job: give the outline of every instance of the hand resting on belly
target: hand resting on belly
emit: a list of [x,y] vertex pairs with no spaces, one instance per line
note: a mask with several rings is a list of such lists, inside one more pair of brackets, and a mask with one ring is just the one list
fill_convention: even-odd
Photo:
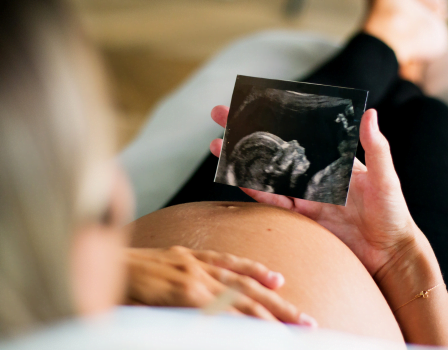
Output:
[[194,249],[204,249],[225,252],[255,260],[265,265],[270,269],[281,272],[285,277],[286,283],[278,292],[282,297],[296,305],[299,309],[315,318],[322,327],[364,335],[399,341],[403,341],[399,327],[387,303],[377,285],[363,265],[347,246],[325,228],[313,221],[299,214],[284,209],[257,203],[207,202],[178,205],[163,209],[143,217],[135,222],[132,246],[139,247],[165,248],[175,245],[180,245]]

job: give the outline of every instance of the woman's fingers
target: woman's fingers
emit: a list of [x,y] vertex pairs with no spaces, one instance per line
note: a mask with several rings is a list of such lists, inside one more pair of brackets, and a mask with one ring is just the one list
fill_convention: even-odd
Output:
[[275,206],[283,208],[299,213],[312,219],[317,220],[322,211],[324,204],[316,202],[312,202],[307,200],[289,197],[281,195],[259,191],[245,188],[240,189],[258,202]]
[[354,161],[353,172],[355,173],[362,172],[366,172],[367,170],[366,166],[357,158],[356,157]]
[[240,293],[239,294],[234,302],[232,306],[237,310],[246,315],[251,316],[270,321],[278,322],[279,320],[262,305],[250,298]]
[[307,200],[289,197],[281,195],[259,191],[245,188],[240,189],[258,202],[275,206],[283,208],[299,213],[312,219],[317,220],[319,215],[322,213],[322,209],[325,204],[316,202],[312,202]]
[[281,195],[270,193],[245,188],[241,188],[241,190],[258,202],[264,203],[292,210],[294,207],[294,202],[291,198]]
[[365,152],[366,167],[372,182],[377,184],[382,187],[387,185],[388,188],[389,185],[396,186],[398,180],[393,163],[390,151],[389,143],[382,133],[379,131],[378,124],[378,119],[376,110],[370,108],[363,116],[360,128],[360,139]]
[[214,121],[221,126],[225,128],[226,126],[228,116],[229,112],[229,107],[228,107],[220,105],[215,107],[214,107],[211,112],[211,116]]
[[198,259],[208,264],[232,271],[240,275],[244,275],[252,278],[268,288],[275,289],[280,288],[284,283],[284,278],[282,274],[270,270],[262,264],[246,258],[242,258],[226,253],[220,253],[213,251],[192,251],[192,254]]
[[[207,313],[213,313],[221,311],[220,308],[224,302],[231,300],[232,307],[226,307],[226,311],[236,314],[240,313],[251,316],[270,321],[281,321],[281,319],[273,314],[266,306],[252,298],[248,297],[248,296],[233,289],[224,289],[221,293],[217,295],[216,299],[203,309]],[[299,313],[295,310],[291,321],[286,320],[285,322],[315,328],[319,326],[315,319],[304,313]],[[293,309],[295,307],[291,305]]]
[[[276,293],[268,289],[252,278],[247,276],[237,274],[228,270],[217,267],[212,267],[208,269],[210,275],[220,282],[238,291],[242,294],[251,299],[262,306],[280,321],[288,323],[298,324],[300,320],[300,314],[297,308],[289,302],[285,300]],[[237,309],[238,307],[234,304]]]
[[[271,315],[283,322],[296,324],[311,325],[309,321],[310,317],[306,315],[302,317],[297,308],[274,292],[265,287],[273,288],[277,288],[284,284],[284,277],[279,273],[271,271],[264,265],[245,258],[240,258],[230,254],[211,251],[192,251],[192,253],[197,259],[202,261],[208,265],[203,266],[207,273],[217,281],[231,288],[235,289],[244,296],[235,300],[232,305],[238,310],[245,314],[266,319],[271,319]],[[212,293],[219,295],[219,290],[213,290],[213,284],[210,284]]]
[[331,204],[315,202],[303,199],[295,198],[294,199],[294,206],[293,211],[294,211],[303,215],[315,221],[318,221],[321,215],[326,211],[323,209],[327,207]]
[[216,139],[212,141],[210,145],[210,149],[211,153],[217,157],[220,157],[221,150],[222,148],[223,140],[221,139]]
[[[211,112],[211,116],[214,121],[221,126],[225,128],[229,111],[229,108],[225,106],[220,105],[213,108]],[[217,157],[219,157],[221,152],[222,146],[222,139],[216,139],[212,141],[210,145],[210,149],[213,155]]]
[[[200,307],[206,310],[211,308],[216,312],[228,310],[268,320],[279,320],[285,322],[307,325],[303,320],[294,306],[263,285],[259,281],[273,288],[281,286],[284,280],[282,275],[271,271],[263,265],[244,258],[239,258],[230,254],[225,254],[208,251],[196,251],[183,247],[172,247],[166,250],[148,249],[129,249],[127,254],[129,273],[128,301],[134,305]],[[233,291],[230,299],[225,297],[227,291]]]

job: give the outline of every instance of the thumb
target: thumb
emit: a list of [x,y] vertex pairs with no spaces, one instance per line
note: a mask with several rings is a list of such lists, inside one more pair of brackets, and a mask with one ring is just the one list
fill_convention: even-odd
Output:
[[395,179],[398,180],[391,156],[389,143],[383,134],[379,131],[377,110],[370,109],[363,114],[360,129],[360,140],[365,152],[365,161],[368,172],[373,182],[384,185],[387,183],[391,184]]

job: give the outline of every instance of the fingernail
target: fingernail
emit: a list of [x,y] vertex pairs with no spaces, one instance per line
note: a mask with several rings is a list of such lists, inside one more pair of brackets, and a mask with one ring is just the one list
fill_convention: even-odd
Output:
[[280,287],[285,283],[285,279],[284,276],[280,273],[272,271],[271,270],[268,274],[267,278],[269,282],[275,285],[277,289],[278,288]]
[[304,326],[314,328],[318,328],[318,324],[316,320],[310,316],[304,313],[301,313],[299,317],[299,321],[298,324]]
[[375,110],[372,114],[371,123],[372,130],[377,131],[379,130],[378,123],[378,115],[376,111]]

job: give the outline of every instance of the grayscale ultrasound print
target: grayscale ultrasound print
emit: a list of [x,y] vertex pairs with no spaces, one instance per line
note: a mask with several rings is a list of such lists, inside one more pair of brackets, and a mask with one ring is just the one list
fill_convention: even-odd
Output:
[[359,124],[364,111],[367,98],[367,91],[319,85],[238,76],[233,96],[221,154],[216,175],[215,182],[316,201],[341,205],[345,205],[349,187],[353,164],[359,138]]

